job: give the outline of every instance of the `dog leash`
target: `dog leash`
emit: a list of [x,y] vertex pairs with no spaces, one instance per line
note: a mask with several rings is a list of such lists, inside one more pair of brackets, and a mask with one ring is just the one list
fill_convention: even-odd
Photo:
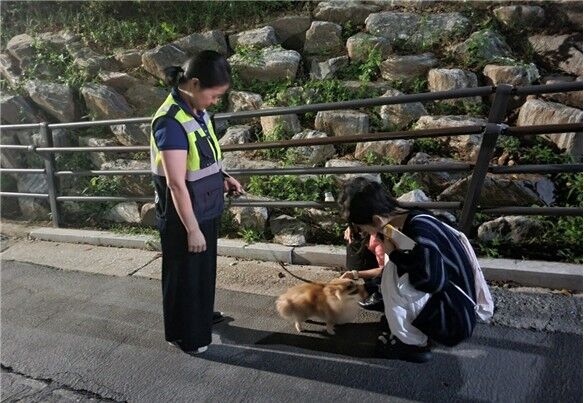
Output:
[[[293,277],[304,282],[312,284],[323,284],[321,283],[306,279],[295,274],[285,267],[285,263],[278,258],[275,253],[271,248],[268,248],[270,253],[274,259],[282,269]],[[232,192],[228,192],[227,195],[228,200],[226,204],[226,210],[229,210],[234,200],[243,198],[242,201],[262,201],[260,200],[255,200],[248,198],[246,191],[240,195],[236,195]],[[265,240],[265,235],[262,234],[262,240],[269,244],[266,238]]]

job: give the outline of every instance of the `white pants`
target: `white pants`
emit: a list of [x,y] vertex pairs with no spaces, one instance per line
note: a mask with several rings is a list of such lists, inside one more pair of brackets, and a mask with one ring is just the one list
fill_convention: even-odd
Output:
[[426,345],[428,339],[426,335],[412,325],[412,323],[424,307],[430,296],[430,294],[415,289],[410,283],[408,273],[398,278],[397,269],[394,263],[390,261],[386,255],[386,261],[383,272],[380,290],[383,296],[385,314],[388,322],[391,333],[404,343],[411,345]]

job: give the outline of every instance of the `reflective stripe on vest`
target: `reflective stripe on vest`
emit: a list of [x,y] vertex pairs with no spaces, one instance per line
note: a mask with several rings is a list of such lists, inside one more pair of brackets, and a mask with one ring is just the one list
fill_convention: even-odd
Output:
[[[194,117],[184,111],[175,101],[171,93],[155,114],[152,120],[150,145],[151,151],[151,170],[155,175],[165,176],[164,170],[162,164],[162,155],[157,146],[154,134],[154,126],[157,119],[166,116],[170,117],[177,121],[183,128],[187,136],[188,146],[186,181],[195,181],[220,171],[222,167],[222,153],[208,114],[205,111],[204,118],[206,126],[211,138],[209,139],[204,131]],[[201,159],[196,142],[204,140],[208,142],[215,159],[214,163],[201,169]],[[172,116],[168,113],[173,105],[177,105],[177,112]]]

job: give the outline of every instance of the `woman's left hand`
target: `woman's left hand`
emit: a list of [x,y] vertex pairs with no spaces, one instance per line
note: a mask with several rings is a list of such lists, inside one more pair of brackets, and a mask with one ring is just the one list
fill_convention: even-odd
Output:
[[225,192],[229,193],[230,195],[237,196],[244,194],[245,192],[241,184],[234,178],[230,176],[225,178],[224,183],[224,188]]

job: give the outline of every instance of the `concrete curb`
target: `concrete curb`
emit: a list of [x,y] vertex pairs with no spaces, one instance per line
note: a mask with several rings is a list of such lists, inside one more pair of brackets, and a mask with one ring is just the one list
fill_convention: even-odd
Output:
[[[535,261],[522,261],[507,259],[492,259],[480,258],[479,262],[487,279],[493,281],[512,281],[522,285],[559,289],[567,289],[581,291],[583,283],[582,265],[553,262]],[[218,240],[218,255],[248,259],[272,261],[279,261],[290,264],[296,264],[335,267],[345,267],[345,248],[341,246],[318,245],[298,247],[290,247],[278,244],[264,243],[246,244],[243,240],[223,239]],[[160,241],[154,237],[146,235],[126,235],[103,231],[99,231],[53,228],[38,228],[30,231],[29,236],[34,239],[49,241],[88,244],[102,246],[107,246],[153,250],[160,250]]]

